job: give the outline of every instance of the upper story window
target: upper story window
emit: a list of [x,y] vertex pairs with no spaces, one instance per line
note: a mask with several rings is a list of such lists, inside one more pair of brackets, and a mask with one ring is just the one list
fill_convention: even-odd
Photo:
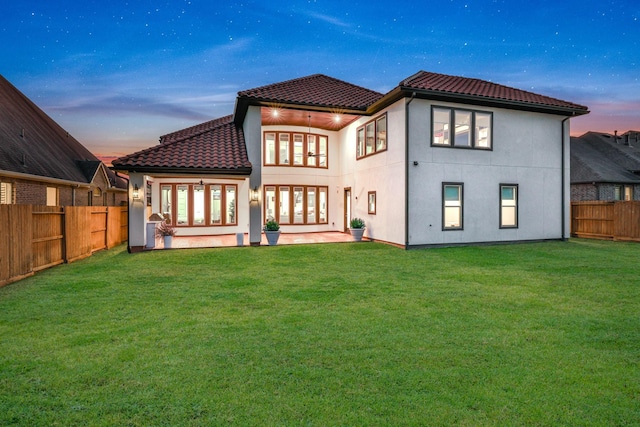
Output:
[[357,129],[357,140],[356,155],[357,159],[378,153],[387,149],[387,115],[385,114],[374,119]]
[[328,136],[308,133],[290,132],[264,132],[264,166],[282,166],[303,167],[324,168],[328,168]]
[[459,148],[492,149],[492,113],[443,107],[432,107],[432,133],[431,146],[442,146]]

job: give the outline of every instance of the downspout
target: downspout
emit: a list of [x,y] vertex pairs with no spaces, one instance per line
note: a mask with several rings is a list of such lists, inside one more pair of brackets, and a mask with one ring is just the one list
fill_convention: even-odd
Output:
[[409,222],[409,138],[410,134],[409,129],[409,106],[415,97],[417,92],[412,92],[410,99],[405,103],[405,249],[409,249],[409,229],[410,231]]
[[571,116],[569,116],[562,120],[561,125],[561,189],[561,241],[568,241],[568,237],[565,237],[566,229],[565,217],[566,213],[565,200],[566,195],[565,186],[566,182],[565,173],[565,150],[566,144],[565,133],[564,129],[566,121],[570,120]]

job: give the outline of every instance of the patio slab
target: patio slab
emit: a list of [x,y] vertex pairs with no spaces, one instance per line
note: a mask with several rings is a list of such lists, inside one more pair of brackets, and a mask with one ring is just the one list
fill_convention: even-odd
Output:
[[[307,244],[330,243],[353,242],[353,238],[349,233],[337,232],[318,232],[314,233],[282,233],[278,241],[278,245]],[[235,234],[231,235],[187,236],[176,236],[173,238],[172,249],[199,248],[237,247],[237,239]],[[160,239],[156,239],[156,245],[154,249],[164,249],[164,242]],[[243,245],[249,247],[249,239],[248,234],[244,234]],[[265,235],[262,233],[261,242],[261,246],[267,246],[268,244]],[[363,237],[363,241],[368,240]]]

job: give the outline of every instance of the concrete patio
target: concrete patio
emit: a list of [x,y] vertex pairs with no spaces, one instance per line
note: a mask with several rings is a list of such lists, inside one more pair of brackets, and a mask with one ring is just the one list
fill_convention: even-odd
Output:
[[[307,244],[353,242],[353,238],[349,233],[335,232],[318,232],[316,233],[282,233],[278,241],[278,245]],[[173,238],[172,249],[200,248],[234,247],[239,246],[236,235],[197,236],[176,236]],[[155,249],[164,249],[164,243],[162,239],[157,238]],[[248,234],[244,234],[243,239],[243,246],[250,246]],[[261,246],[267,246],[268,244],[265,235],[262,234]],[[362,241],[367,241],[366,236]]]

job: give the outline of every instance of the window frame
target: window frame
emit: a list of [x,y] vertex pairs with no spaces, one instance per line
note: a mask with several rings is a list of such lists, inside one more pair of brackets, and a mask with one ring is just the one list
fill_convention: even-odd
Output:
[[[442,231],[455,231],[464,230],[464,184],[459,182],[442,182]],[[459,187],[459,206],[446,206],[446,188],[453,186]],[[447,207],[458,207],[460,211],[459,216],[459,226],[455,227],[450,226],[446,226],[446,215]]]
[[[499,186],[499,229],[517,229],[519,226],[519,185],[515,184],[501,183]],[[503,208],[513,207],[515,210],[515,225],[504,225],[503,220]],[[504,204],[507,199],[503,199],[503,188],[513,188],[515,193],[514,202],[514,206],[506,205]]]
[[[203,184],[195,183],[161,183],[159,186],[159,197],[162,213],[165,214],[163,205],[165,201],[169,204],[169,220],[172,225],[178,227],[213,227],[238,226],[238,211],[237,207],[238,199],[238,183],[228,183],[212,182]],[[187,219],[185,224],[178,224],[177,218],[178,202],[178,187],[183,187],[187,186],[186,197],[186,217]],[[202,224],[195,224],[195,193],[196,189],[201,187],[204,199],[204,205],[203,210],[204,220]],[[220,187],[220,223],[215,223],[212,219],[212,191],[214,187]],[[228,188],[233,190],[235,203],[234,222],[229,221],[228,215],[227,190]],[[163,191],[170,190],[165,194],[169,197],[163,197]]]
[[[288,131],[268,130],[263,132],[263,141],[262,164],[266,167],[283,167],[306,168],[328,169],[329,143],[329,136],[324,134],[294,131]],[[273,135],[274,147],[274,155],[273,162],[267,162],[267,151],[269,147],[267,143],[267,136]],[[285,164],[281,159],[281,135],[285,135],[288,140],[286,153],[289,161]],[[296,136],[302,136],[302,142],[301,163],[296,163],[296,155],[295,144]],[[315,147],[315,151],[310,149],[312,143]],[[321,140],[324,142],[324,149],[322,150]]]
[[[264,184],[263,189],[263,216],[264,222],[273,219],[282,225],[293,226],[318,225],[328,224],[328,186],[310,185],[282,184]],[[295,194],[303,195],[300,203],[302,207],[302,222],[295,222]],[[323,194],[326,201],[325,216],[323,221],[320,212]],[[267,208],[271,205],[267,198],[271,195],[274,198],[272,207],[275,215],[269,215]],[[288,214],[288,220],[283,221],[281,215],[282,207],[286,207]],[[313,190],[314,198],[314,202],[311,206],[309,202],[309,189]],[[310,222],[309,210],[312,205],[314,209],[313,220]],[[282,200],[282,190],[288,193],[287,200]]]
[[[478,110],[437,105],[431,105],[431,124],[430,143],[431,147],[438,147],[487,151],[493,151],[494,140],[493,139],[493,112],[484,110]],[[447,143],[436,143],[434,138],[435,128],[435,116],[438,109],[442,112],[447,111],[449,116],[448,129],[443,131],[448,133]],[[466,145],[456,144],[456,135],[455,131],[456,125],[456,116],[466,114],[470,115],[470,123],[468,132],[469,144]],[[488,147],[480,146],[479,143],[480,138],[477,123],[477,115],[487,115],[489,120]]]
[[14,195],[13,188],[14,186],[12,182],[0,182],[0,204],[14,204]]
[[[59,191],[58,187],[48,186],[46,187],[45,200],[46,206],[59,206]],[[51,198],[55,199],[56,200],[51,200]]]
[[376,191],[369,191],[368,194],[367,200],[368,214],[372,215],[376,215],[377,195]]
[[[358,160],[375,155],[388,150],[388,132],[389,122],[386,112],[373,118],[360,126],[356,130],[356,160]],[[371,143],[372,145],[372,151],[367,153],[367,131],[370,126],[372,126],[373,134]],[[385,124],[384,134],[384,138],[380,138],[378,127],[379,129],[379,124],[383,119]],[[384,146],[379,149],[380,141],[384,139]]]

